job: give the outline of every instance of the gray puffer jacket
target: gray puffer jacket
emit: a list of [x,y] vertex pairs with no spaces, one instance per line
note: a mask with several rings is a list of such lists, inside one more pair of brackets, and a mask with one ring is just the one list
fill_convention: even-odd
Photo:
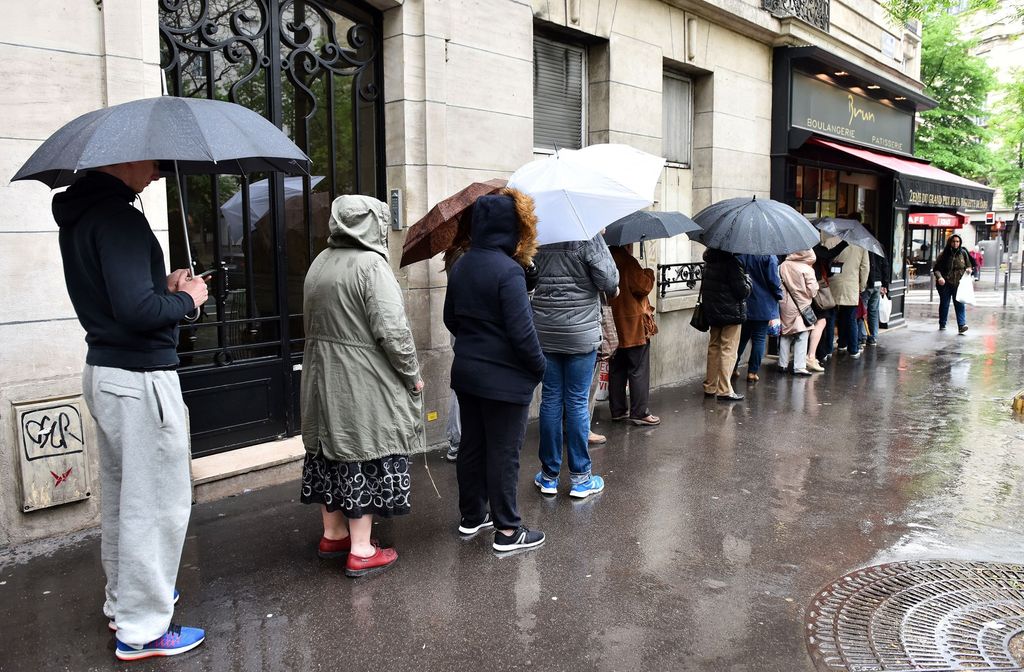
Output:
[[599,346],[601,340],[599,292],[613,294],[618,287],[619,274],[606,243],[599,233],[592,240],[555,243],[541,246],[533,260],[540,275],[532,303],[535,325],[542,349],[545,353],[578,354],[590,353]]

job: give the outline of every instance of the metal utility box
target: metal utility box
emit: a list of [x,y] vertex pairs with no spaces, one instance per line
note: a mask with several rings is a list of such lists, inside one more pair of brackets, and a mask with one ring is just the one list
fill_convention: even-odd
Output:
[[15,404],[17,443],[21,476],[22,510],[28,512],[89,498],[91,493],[87,464],[83,401],[79,396]]

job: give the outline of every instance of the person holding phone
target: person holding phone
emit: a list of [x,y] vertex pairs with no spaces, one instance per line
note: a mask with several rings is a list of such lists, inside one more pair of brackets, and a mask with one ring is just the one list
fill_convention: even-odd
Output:
[[106,578],[104,613],[116,634],[115,657],[126,660],[175,655],[198,647],[205,639],[204,630],[171,624],[176,598],[175,582],[191,509],[191,489],[187,416],[176,371],[178,322],[207,302],[207,283],[184,268],[167,274],[162,250],[144,214],[132,206],[140,193],[160,176],[157,161],[136,161],[93,169],[53,199],[52,211],[59,228],[59,242],[67,288],[88,347],[83,375],[83,396],[97,426],[101,487],[101,560]]

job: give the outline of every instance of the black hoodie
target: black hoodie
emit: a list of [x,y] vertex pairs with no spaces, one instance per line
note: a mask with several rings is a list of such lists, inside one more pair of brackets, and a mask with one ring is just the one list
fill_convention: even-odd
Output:
[[457,392],[515,404],[529,404],[536,386],[543,378],[546,362],[535,330],[523,267],[512,257],[519,241],[519,222],[512,197],[503,195],[478,197],[473,209],[470,248],[454,265],[449,275],[444,308],[444,324],[456,338],[454,348],[455,355],[451,372],[451,387]]
[[191,296],[184,292],[169,293],[166,286],[166,269],[161,248],[144,215],[132,206],[137,194],[119,179],[106,173],[90,172],[65,191],[54,196],[52,207],[54,217],[59,227],[59,241],[68,292],[80,322],[85,330],[88,347],[87,364],[136,370],[171,368],[177,365],[177,323],[195,307]]

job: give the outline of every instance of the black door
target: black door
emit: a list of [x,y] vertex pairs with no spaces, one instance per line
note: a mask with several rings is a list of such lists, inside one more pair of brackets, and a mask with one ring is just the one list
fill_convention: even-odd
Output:
[[[338,194],[360,193],[382,198],[384,188],[381,23],[379,13],[360,4],[325,0],[160,0],[161,63],[170,95],[228,100],[258,111],[284,130],[313,160],[312,176],[288,177],[278,174],[189,176],[182,189],[189,244],[198,270],[217,269],[209,300],[198,321],[182,325],[179,342],[181,385],[190,412],[193,454],[199,456],[296,433],[300,430],[299,389],[303,343],[302,284],[311,261],[326,245],[331,203]],[[169,245],[172,268],[183,268],[187,257],[177,185],[168,180]]]

